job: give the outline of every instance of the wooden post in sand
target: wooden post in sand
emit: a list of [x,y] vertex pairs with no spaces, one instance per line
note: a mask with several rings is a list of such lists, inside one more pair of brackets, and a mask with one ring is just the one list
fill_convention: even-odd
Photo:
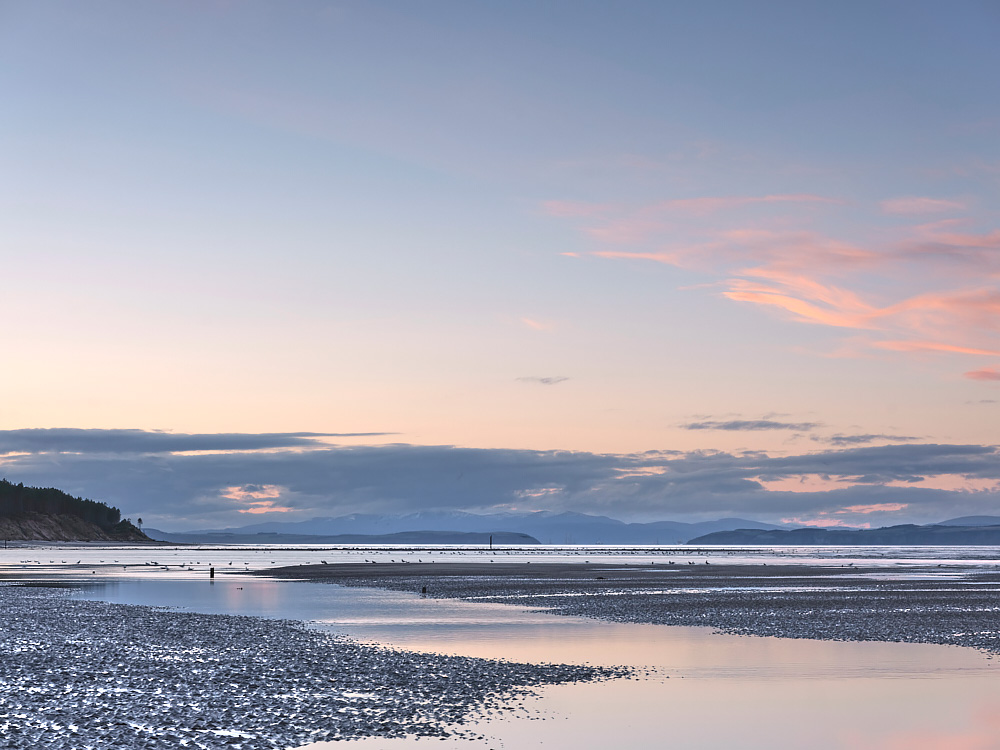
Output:
[[214,579],[215,575],[215,569],[214,567],[210,567],[210,579]]

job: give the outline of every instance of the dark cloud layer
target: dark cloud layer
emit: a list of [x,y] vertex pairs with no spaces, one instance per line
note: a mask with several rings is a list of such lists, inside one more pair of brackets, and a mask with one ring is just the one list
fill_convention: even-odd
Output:
[[254,450],[315,446],[322,438],[383,436],[391,433],[314,433],[308,432],[247,434],[243,433],[183,434],[133,429],[60,429],[25,429],[0,431],[0,455],[17,452],[42,453],[52,452],[59,453],[154,453],[187,451]]
[[905,442],[913,442],[921,439],[913,436],[906,436],[879,434],[867,434],[849,435],[839,434],[828,437],[814,437],[813,440],[820,442],[825,442],[840,447],[858,445],[864,445],[880,441]]
[[[409,512],[426,509],[471,509],[502,508],[572,510],[626,518],[686,518],[736,515],[768,520],[836,511],[848,506],[898,502],[908,508],[892,522],[939,520],[956,515],[1000,513],[1000,493],[949,491],[922,487],[927,477],[954,476],[991,483],[1000,481],[1000,455],[995,447],[975,445],[903,444],[836,449],[786,456],[746,453],[652,451],[627,455],[410,445],[332,446],[319,443],[315,434],[181,436],[130,430],[31,431],[0,431],[0,444],[10,454],[0,462],[0,476],[34,485],[52,486],[115,504],[125,512],[170,528],[249,523],[262,518],[236,512],[248,509],[246,487],[269,488],[278,506],[293,509],[287,520],[355,512]],[[829,488],[816,491],[785,491],[808,478],[823,480]],[[222,448],[230,452],[189,453]]]
[[753,431],[778,430],[809,431],[818,427],[820,423],[806,422],[784,422],[766,419],[754,420],[704,421],[687,423],[680,426],[684,429],[691,430]]

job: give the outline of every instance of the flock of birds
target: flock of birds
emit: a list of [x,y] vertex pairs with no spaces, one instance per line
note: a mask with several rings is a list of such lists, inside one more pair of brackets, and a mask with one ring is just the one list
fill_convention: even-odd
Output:
[[[674,548],[668,549],[594,549],[576,550],[564,548],[554,549],[517,548],[500,550],[487,550],[471,548],[451,549],[426,549],[422,551],[428,555],[452,555],[482,557],[485,551],[491,556],[530,555],[534,557],[599,555],[603,557],[639,556],[652,556],[665,554],[702,555],[720,556],[724,555],[745,554],[747,550],[686,550]],[[389,554],[395,552],[398,557],[389,558],[389,563],[424,563],[423,558],[411,559],[398,554],[406,550],[391,550],[338,548],[331,550],[343,554],[368,554],[373,556],[364,558],[365,563],[375,564],[381,561],[374,558],[379,554]],[[158,567],[168,567],[172,565],[183,568],[191,568],[196,565],[202,565],[202,561],[190,561],[179,563],[161,563],[155,560],[138,563],[124,563],[131,566],[140,565]],[[45,561],[25,559],[18,562],[24,565],[42,565]],[[99,564],[124,564],[118,559],[110,561],[101,558]],[[243,567],[251,566],[251,561],[242,561]],[[73,564],[62,558],[58,563],[63,564]],[[323,558],[320,563],[325,565],[333,564]],[[48,564],[57,564],[57,560],[49,559]],[[75,561],[76,566],[83,564],[83,559]],[[269,550],[291,552],[295,549]],[[211,565],[223,564],[220,562],[205,562]],[[227,564],[232,567],[235,561],[230,560]],[[270,564],[278,564],[277,560],[270,560]],[[311,561],[298,564],[310,565]],[[671,559],[667,564],[676,564]],[[696,564],[689,560],[687,564]],[[427,562],[435,562],[432,558]]]
[[[456,558],[494,562],[505,560],[524,563],[552,561],[566,562],[568,557],[590,565],[592,557],[595,563],[628,565],[630,557],[640,564],[669,566],[682,565],[711,565],[733,557],[744,558],[733,562],[747,563],[756,555],[766,554],[770,557],[794,557],[802,550],[793,549],[783,550],[713,549],[676,547],[545,547],[486,549],[481,547],[439,548],[361,548],[339,547],[324,550],[340,557],[334,560],[320,559],[319,564],[328,565],[360,558],[367,564],[419,564],[440,562]],[[163,554],[176,556],[174,560],[143,560],[138,556],[130,558],[129,552],[142,554],[137,550],[123,549],[119,559],[84,560],[48,559],[49,565],[70,565],[97,573],[115,566],[126,572],[137,569],[197,573],[225,567],[242,572],[278,565],[314,565],[314,560],[303,560],[305,549],[268,547],[260,549],[240,548],[252,560],[220,559],[222,550],[200,549],[210,556],[205,560],[184,560],[184,549],[164,549]],[[26,567],[44,566],[46,559],[22,559],[19,564]],[[853,567],[854,563],[844,562],[841,567]],[[766,566],[767,562],[758,559],[757,563]]]

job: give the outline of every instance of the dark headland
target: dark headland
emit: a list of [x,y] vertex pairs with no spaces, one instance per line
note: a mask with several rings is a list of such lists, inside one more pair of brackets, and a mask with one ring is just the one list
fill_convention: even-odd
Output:
[[14,484],[4,479],[0,481],[0,537],[6,540],[31,541],[153,542],[144,533],[127,519],[123,520],[119,509],[97,501],[72,496],[60,489],[27,487],[22,484]]

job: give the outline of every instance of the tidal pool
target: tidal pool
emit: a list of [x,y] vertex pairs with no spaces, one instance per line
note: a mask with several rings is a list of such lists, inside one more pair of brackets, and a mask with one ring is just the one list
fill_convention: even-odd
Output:
[[[715,634],[708,628],[613,623],[577,617],[557,616],[513,606],[425,598],[415,594],[302,582],[228,578],[216,582],[168,580],[103,581],[76,595],[121,603],[176,607],[198,612],[300,619],[366,641],[419,651],[536,662],[636,666],[644,673],[639,678],[546,687],[521,710],[481,715],[475,727],[484,740],[368,739],[349,741],[360,750],[391,750],[432,745],[438,748],[591,748],[657,746],[665,743],[693,749],[798,747],[869,750],[1000,748],[1000,672],[996,661],[972,649],[936,645],[805,640]],[[309,745],[310,750],[331,750],[353,746],[342,742]]]

